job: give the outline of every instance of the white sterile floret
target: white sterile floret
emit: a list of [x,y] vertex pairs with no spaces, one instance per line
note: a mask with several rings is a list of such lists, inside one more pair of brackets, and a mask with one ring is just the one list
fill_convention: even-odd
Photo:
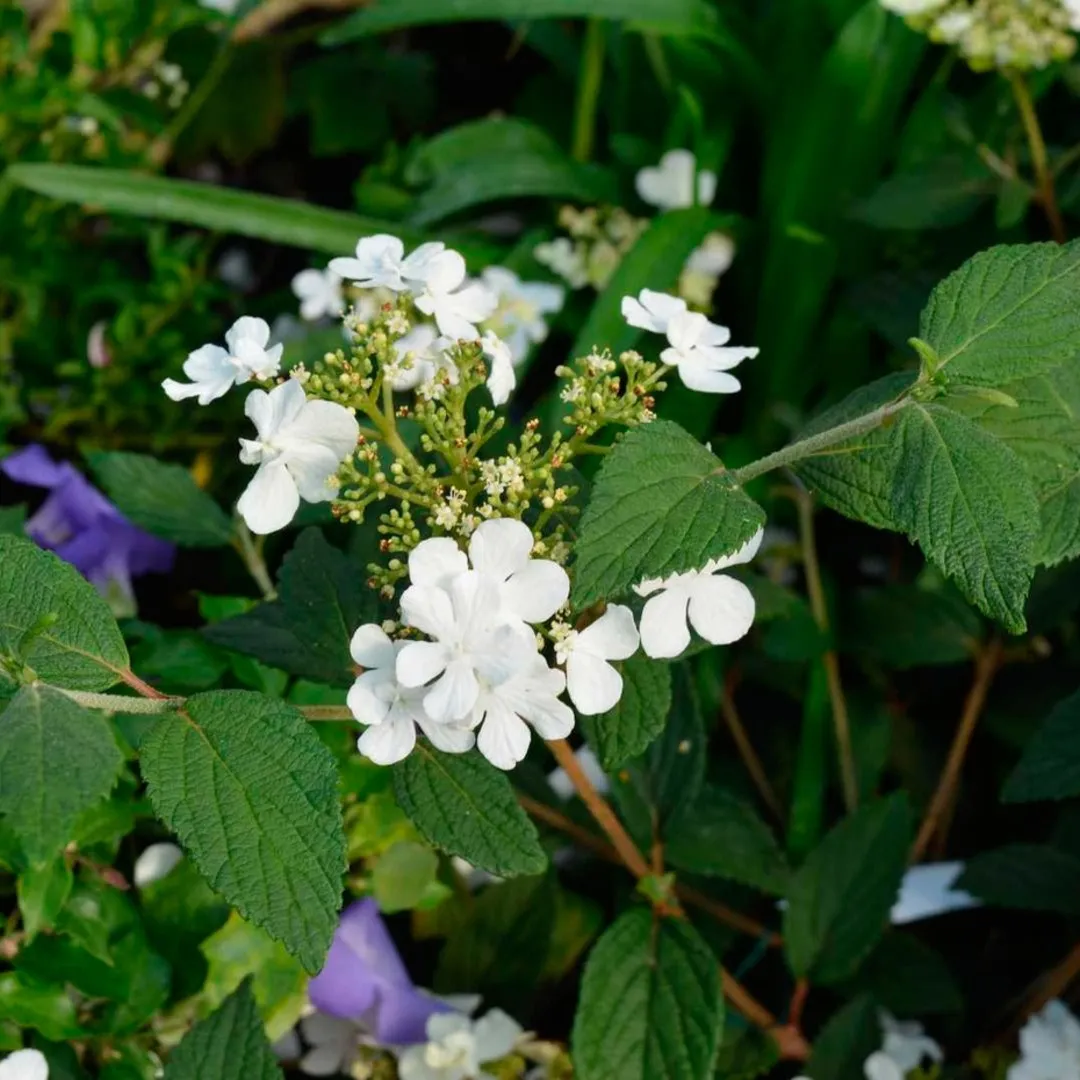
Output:
[[745,360],[757,357],[759,350],[755,347],[729,347],[730,333],[728,328],[711,322],[702,314],[689,311],[685,302],[679,298],[645,289],[636,297],[623,297],[622,312],[629,325],[666,335],[670,346],[661,352],[661,361],[677,368],[681,381],[690,389],[713,393],[733,393],[741,388],[739,381],[727,372]]
[[363,288],[383,287],[396,292],[423,287],[431,260],[445,251],[445,245],[440,242],[423,243],[406,258],[403,243],[399,238],[388,234],[377,234],[357,241],[354,257],[338,257],[329,262],[329,270]]
[[943,6],[949,0],[881,0],[882,6],[888,10],[904,16],[924,14]]
[[492,326],[508,344],[515,364],[521,362],[533,344],[538,344],[547,337],[548,327],[544,316],[556,313],[562,308],[566,292],[561,286],[544,282],[524,282],[512,271],[503,267],[488,267],[481,273],[481,280],[497,298],[498,306],[491,318]]
[[732,264],[736,251],[735,242],[728,234],[713,232],[706,236],[704,240],[687,258],[684,269],[691,272],[718,278],[726,272]]
[[515,387],[516,383],[512,353],[508,345],[490,330],[485,332],[481,342],[483,353],[489,362],[489,370],[487,385],[495,405],[500,406],[506,403]]
[[0,1080],[48,1080],[49,1074],[49,1068],[47,1060],[41,1052],[35,1049],[22,1049],[10,1054],[0,1062]]
[[245,404],[245,413],[256,426],[257,439],[241,439],[240,459],[244,464],[257,465],[258,471],[237,503],[237,509],[253,533],[264,534],[283,528],[295,514],[301,498],[312,503],[333,499],[337,491],[331,481],[339,466],[355,449],[360,429],[352,412],[340,404],[319,400],[307,400],[301,383],[291,378],[269,392],[258,390],[250,392]]
[[474,340],[481,337],[476,325],[491,316],[497,307],[497,297],[481,282],[466,283],[466,267],[464,259],[458,252],[447,249],[432,256],[423,267],[423,290],[414,302],[420,311],[434,318],[440,333],[454,340]]
[[1019,1035],[1020,1057],[1008,1070],[1007,1080],[1080,1080],[1080,1023],[1063,1002],[1055,999],[1027,1021]]
[[706,641],[718,645],[730,644],[746,635],[752,625],[755,612],[755,600],[744,583],[719,572],[729,567],[749,562],[758,551],[764,531],[760,530],[734,554],[707,562],[702,569],[673,574],[664,579],[646,579],[633,587],[638,596],[648,597],[640,619],[641,648],[652,658],[670,658],[680,655],[690,643],[691,637],[687,621]]
[[508,1056],[525,1034],[521,1026],[507,1014],[497,1009],[492,1009],[477,1021],[455,1012],[433,1014],[426,1024],[427,1044],[407,1047],[401,1054],[398,1063],[398,1074],[401,1080],[481,1080],[491,1075],[483,1066]]
[[568,237],[561,236],[537,245],[533,252],[536,261],[567,281],[571,288],[580,289],[589,284],[589,276],[583,253]]
[[695,172],[697,177],[697,202],[704,206],[712,202],[716,192],[717,180],[716,174],[708,170],[697,171],[695,155],[688,149],[673,149],[663,155],[658,166],[652,166],[641,169],[635,179],[635,189],[644,202],[663,209],[678,209],[692,206],[695,202]]
[[918,1022],[899,1022],[887,1012],[883,1011],[878,1015],[884,1036],[882,1048],[869,1056],[864,1063],[864,1074],[867,1080],[902,1080],[926,1059],[939,1063],[943,1061],[943,1053],[938,1043],[926,1034]]
[[398,681],[396,673],[396,657],[405,646],[404,642],[393,642],[379,625],[367,624],[357,629],[352,638],[350,648],[352,659],[365,670],[358,676],[348,694],[347,704],[354,717],[368,728],[358,739],[359,751],[377,764],[388,765],[405,758],[415,746],[417,725],[437,749],[457,753],[470,749],[476,740],[468,728],[432,722],[424,711],[423,700],[427,690],[421,687],[404,687]]
[[439,372],[444,370],[450,383],[455,386],[459,377],[457,367],[444,351],[450,343],[446,338],[440,337],[435,327],[425,322],[415,326],[406,334],[394,342],[397,366],[391,381],[392,388],[396,391],[408,391],[431,382]]
[[966,892],[954,887],[964,868],[964,863],[957,861],[923,864],[911,867],[905,873],[897,899],[891,910],[890,921],[894,926],[936,916],[947,912],[979,906],[980,901]]
[[169,398],[176,401],[196,396],[201,406],[223,396],[233,385],[241,385],[253,379],[266,380],[278,375],[283,346],[279,344],[267,348],[270,337],[270,326],[261,318],[243,316],[236,321],[225,336],[226,349],[209,343],[190,353],[183,366],[184,373],[192,382],[185,384],[168,378],[162,382],[162,387]]
[[148,845],[136,859],[133,870],[133,880],[136,887],[141,889],[167,876],[183,860],[183,850],[172,842],[161,842]]
[[565,668],[568,695],[581,715],[594,715],[608,711],[621,699],[624,678],[608,661],[628,659],[638,648],[639,637],[631,610],[623,605],[609,605],[602,616],[582,631],[569,631],[556,645],[556,658]]
[[300,316],[307,321],[315,321],[325,316],[336,317],[341,315],[344,310],[344,299],[342,289],[342,277],[329,268],[322,270],[309,268],[299,272],[292,278],[291,287],[294,294],[300,302]]

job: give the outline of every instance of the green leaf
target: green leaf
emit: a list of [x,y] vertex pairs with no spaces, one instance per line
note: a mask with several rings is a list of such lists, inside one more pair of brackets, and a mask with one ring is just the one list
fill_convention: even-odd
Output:
[[809,977],[814,984],[831,984],[850,977],[885,932],[907,863],[912,831],[912,814],[905,795],[899,794],[863,806],[831,830],[798,870],[791,883],[784,919],[784,942],[789,963],[796,976]]
[[349,646],[353,632],[375,615],[375,595],[366,583],[367,575],[361,566],[327,542],[318,528],[312,527],[304,530],[283,562],[278,579],[278,600],[259,605],[251,611],[204,628],[204,634],[213,642],[252,656],[270,666],[335,686],[349,686],[355,677]]
[[1002,801],[1012,803],[1071,798],[1080,795],[1080,691],[1058,703],[1038,728],[1026,746],[1020,761],[1006,782],[1002,795]]
[[706,33],[714,28],[716,21],[715,13],[704,0],[380,0],[364,10],[351,15],[324,34],[321,40],[324,45],[334,45],[358,38],[415,26],[486,20],[583,19],[602,18],[660,25],[668,33]]
[[470,122],[437,136],[421,155],[419,164],[412,171],[430,176],[430,186],[416,199],[410,218],[417,225],[431,225],[461,211],[495,201],[528,196],[544,196],[587,203],[610,201],[614,194],[608,177],[596,168],[588,168],[568,157],[559,145],[539,127],[521,119],[494,117]]
[[710,949],[688,923],[663,919],[656,923],[649,910],[634,909],[621,916],[604,934],[593,949],[586,964],[571,1039],[575,1073],[579,1080],[657,1080],[698,1080],[711,1074],[724,1014],[716,960]]
[[776,895],[786,892],[790,876],[789,867],[773,833],[749,804],[720,788],[708,784],[669,827],[666,848],[667,857],[674,866],[682,870],[733,880]]
[[172,1054],[164,1073],[164,1080],[281,1080],[282,1074],[257,1013],[249,981],[245,981],[209,1018],[198,1023],[187,1035]]
[[106,797],[115,782],[124,759],[102,714],[83,708],[55,688],[36,684],[22,687],[5,710],[0,728],[0,810],[7,825],[17,836],[31,864],[51,859],[71,840],[77,819],[85,810]]
[[736,552],[765,524],[764,511],[733,483],[720,461],[677,424],[658,419],[625,435],[607,455],[598,473],[580,525],[573,568],[573,603],[577,609],[624,593],[643,579],[702,568],[707,562]]
[[372,892],[382,912],[389,913],[414,909],[421,906],[430,889],[435,886],[439,867],[438,855],[423,844],[407,841],[396,843],[377,859],[371,871],[371,884]]
[[931,1014],[961,1012],[964,1007],[964,998],[956,981],[940,954],[912,934],[890,929],[863,964],[852,982],[842,987],[844,993],[868,992],[885,1008],[895,1016],[911,1017]]
[[1025,629],[1024,607],[1033,574],[1033,557],[1039,514],[1035,492],[1018,457],[1010,449],[969,420],[940,405],[916,403],[902,410],[889,440],[893,471],[892,512],[898,525],[921,546],[928,559],[955,581],[969,601],[1014,633]]
[[[348,254],[361,236],[390,231],[411,245],[424,241],[424,235],[401,225],[310,205],[306,202],[240,191],[213,184],[141,175],[126,171],[84,166],[39,163],[11,165],[6,174],[12,182],[42,195],[106,211],[192,225],[228,234],[240,235],[334,255]],[[497,258],[499,249],[488,243],[461,239],[455,239],[455,247],[480,267]]]
[[1018,843],[981,853],[966,862],[954,888],[965,891],[994,906],[1035,911],[1048,911],[1071,915],[1080,914],[1080,860],[1070,854],[1048,846]]
[[151,533],[185,547],[203,548],[227,545],[232,538],[232,525],[227,515],[210,496],[200,489],[189,471],[181,466],[159,461],[152,456],[118,451],[94,451],[86,455],[93,472],[110,498],[130,521]]
[[61,1041],[76,1038],[87,1033],[78,1022],[74,1000],[63,985],[42,986],[11,971],[0,974],[0,1020],[10,1021],[24,1028],[33,1028],[52,1040]]
[[749,1025],[737,1015],[733,1018],[729,1015],[725,1024],[715,1066],[715,1080],[754,1080],[769,1073],[780,1060],[776,1040],[764,1032]]
[[996,386],[1050,369],[1080,353],[1080,310],[1074,302],[1080,286],[1080,242],[1065,244],[1000,245],[977,254],[947,278],[933,292],[921,319],[919,336],[938,353],[939,367],[951,382]]
[[[128,655],[121,633],[104,599],[73,567],[21,537],[0,536],[0,654],[16,655],[25,649],[25,659],[41,680],[72,689],[100,692],[114,684],[128,665]],[[50,617],[58,618],[53,625],[44,625]]]
[[581,717],[582,726],[603,768],[609,771],[616,770],[632,758],[641,754],[663,731],[671,708],[672,694],[671,668],[669,664],[652,660],[639,652],[622,664],[623,690],[621,698],[613,709],[601,715]]
[[881,1047],[882,1037],[878,1005],[870,995],[863,994],[847,1003],[832,1016],[814,1040],[812,1055],[804,1071],[815,1080],[849,1080],[863,1075],[863,1065],[868,1056]]
[[74,879],[71,869],[64,857],[60,855],[43,863],[33,864],[20,874],[16,884],[19,909],[22,918],[27,940],[32,941],[40,930],[52,928],[72,889]]
[[23,536],[27,517],[27,507],[21,503],[17,505],[0,507],[0,535],[8,535]]
[[[595,302],[571,349],[570,356],[586,356],[595,348],[610,348],[614,357],[633,347],[644,333],[641,329],[629,326],[621,312],[622,298],[627,295],[637,295],[643,284],[658,291],[674,287],[689,255],[709,232],[723,225],[723,219],[705,208],[689,208],[665,212],[655,217],[619,263],[603,291]],[[566,409],[560,404],[558,416]]]
[[174,831],[210,884],[244,915],[283,942],[310,972],[320,969],[337,923],[345,864],[345,844],[333,757],[307,723],[288,705],[250,691],[216,691],[189,697],[180,716],[167,716],[142,740],[141,766],[156,813]]
[[548,864],[535,828],[517,802],[507,777],[476,753],[448,754],[421,743],[414,752],[393,767],[395,795],[401,807],[428,842],[452,855],[460,856],[479,868],[499,876],[530,875],[542,872]]

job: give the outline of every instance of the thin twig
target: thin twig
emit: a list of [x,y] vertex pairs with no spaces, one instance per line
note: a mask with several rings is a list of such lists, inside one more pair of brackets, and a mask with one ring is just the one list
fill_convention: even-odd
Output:
[[238,518],[235,525],[233,545],[259,588],[265,601],[277,600],[277,592],[265,562],[262,550],[262,537],[257,541],[244,521]]
[[[845,808],[850,812],[858,806],[859,797],[849,716],[841,679],[837,653],[831,646],[822,657],[832,712]],[[829,616],[816,547],[813,519],[813,499],[809,492],[800,487],[793,490],[797,508],[807,590],[813,616],[823,636],[829,633]]]
[[141,697],[74,690],[43,683],[58,691],[75,702],[88,708],[100,709],[115,713],[152,715],[178,710],[183,704],[185,699],[181,697]]
[[943,770],[912,849],[910,859],[912,863],[918,862],[924,855],[943,818],[960,778],[966,754],[986,701],[994,676],[1001,666],[1003,649],[1001,640],[994,637],[976,654],[973,681],[965,700],[959,723]]
[[746,769],[762,800],[779,823],[783,823],[784,816],[782,807],[761,760],[750,739],[734,701],[735,675],[732,670],[725,679],[725,683],[720,698],[720,712]]
[[1057,202],[1054,175],[1049,165],[1048,156],[1037,113],[1027,80],[1020,72],[1009,75],[1009,80],[1025,131],[1030,149],[1040,203],[1045,212],[1053,239],[1059,243],[1064,243],[1068,237]]
[[308,9],[320,9],[326,11],[344,11],[363,6],[368,0],[267,0],[241,19],[233,29],[232,38],[234,42],[241,43],[265,35],[282,23]]
[[140,678],[130,669],[123,669],[116,672],[119,678],[134,689],[144,697],[165,700],[169,700],[169,696],[161,692]]
[[1034,991],[1025,1001],[1020,1010],[1013,1028],[1018,1029],[1029,1017],[1040,1011],[1051,1001],[1062,996],[1067,989],[1080,975],[1080,943],[1077,943],[1057,966],[1044,974],[1037,980]]

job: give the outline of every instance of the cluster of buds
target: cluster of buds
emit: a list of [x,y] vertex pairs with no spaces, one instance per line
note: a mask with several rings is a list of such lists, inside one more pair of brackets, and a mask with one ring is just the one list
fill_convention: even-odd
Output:
[[590,286],[598,290],[603,289],[623,258],[648,226],[648,220],[635,217],[621,207],[590,207],[579,209],[566,205],[559,210],[558,223],[568,234],[537,245],[534,254],[536,259],[566,281],[574,289]]

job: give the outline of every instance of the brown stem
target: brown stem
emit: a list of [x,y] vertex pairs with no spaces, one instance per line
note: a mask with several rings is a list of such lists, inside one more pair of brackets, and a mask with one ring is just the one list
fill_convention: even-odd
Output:
[[1059,964],[1039,978],[1032,994],[1027,998],[1020,1011],[1015,1027],[1019,1028],[1029,1017],[1040,1011],[1051,1001],[1063,995],[1073,981],[1080,976],[1080,943],[1077,943]]
[[797,1031],[801,1030],[802,1016],[809,993],[810,987],[809,981],[804,977],[797,980],[789,1008],[788,1024]]
[[137,691],[143,697],[158,699],[167,699],[168,695],[161,692],[140,678],[130,669],[125,669],[115,672],[123,681]]
[[730,671],[720,698],[720,712],[744,765],[762,800],[776,819],[783,824],[784,818],[783,810],[769,779],[766,771],[748,735],[734,701],[735,678],[734,673]]
[[326,11],[340,11],[362,6],[367,0],[267,0],[241,19],[233,29],[232,40],[238,43],[265,35],[275,28],[281,23],[310,8],[319,9]]
[[911,852],[910,860],[913,864],[922,858],[941,823],[960,778],[966,754],[986,701],[994,676],[1001,665],[1003,648],[1000,639],[994,637],[986,646],[980,649],[975,658],[973,681],[965,700],[961,716],[946,762]]
[[1009,80],[1028,141],[1036,177],[1036,185],[1040,202],[1046,215],[1053,239],[1059,243],[1065,243],[1067,235],[1056,197],[1054,175],[1049,165],[1048,156],[1038,117],[1027,81],[1021,73],[1012,73]]

